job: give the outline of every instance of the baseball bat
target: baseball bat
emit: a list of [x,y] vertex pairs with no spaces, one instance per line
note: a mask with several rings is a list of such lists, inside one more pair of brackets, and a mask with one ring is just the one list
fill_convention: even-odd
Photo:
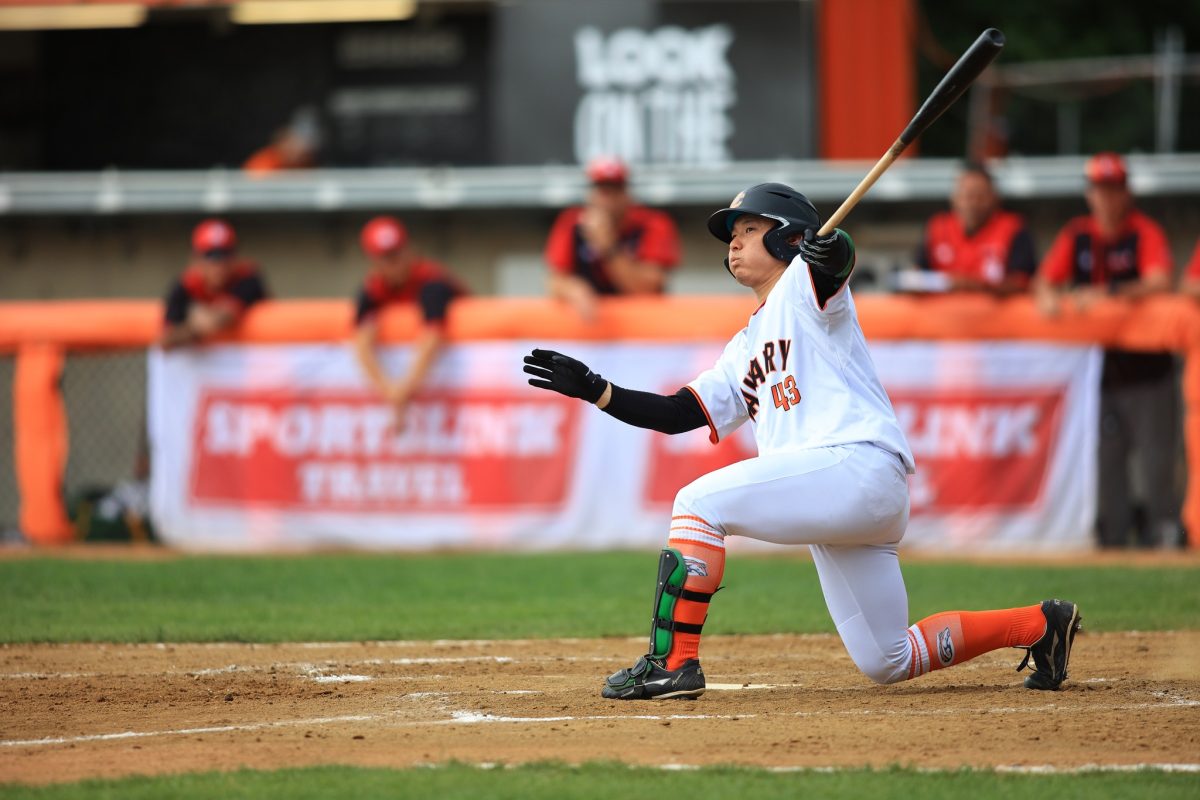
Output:
[[818,236],[826,236],[841,222],[909,144],[921,134],[957,100],[995,58],[1005,44],[1005,36],[997,28],[987,28],[958,60],[929,95],[897,139],[835,212],[827,219],[818,232]]

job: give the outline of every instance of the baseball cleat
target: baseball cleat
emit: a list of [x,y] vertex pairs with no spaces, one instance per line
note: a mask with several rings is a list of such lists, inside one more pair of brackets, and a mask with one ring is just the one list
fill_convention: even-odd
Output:
[[1047,620],[1046,632],[1038,641],[1028,648],[1025,657],[1017,668],[1018,672],[1024,669],[1032,656],[1035,666],[1035,671],[1024,679],[1024,688],[1040,690],[1056,690],[1068,676],[1067,669],[1073,641],[1081,626],[1081,616],[1077,605],[1068,601],[1054,599],[1042,602],[1041,609]]
[[620,670],[607,678],[602,693],[604,698],[625,700],[694,699],[703,694],[705,689],[705,678],[698,659],[689,659],[678,670],[667,670],[664,664],[647,656],[642,656],[632,667]]

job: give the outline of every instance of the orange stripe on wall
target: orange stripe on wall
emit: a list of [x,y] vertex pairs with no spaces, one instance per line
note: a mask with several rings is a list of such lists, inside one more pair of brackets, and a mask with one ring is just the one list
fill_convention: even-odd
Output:
[[829,159],[878,159],[890,147],[915,112],[915,18],[912,0],[820,0],[817,9],[820,141],[820,156]]

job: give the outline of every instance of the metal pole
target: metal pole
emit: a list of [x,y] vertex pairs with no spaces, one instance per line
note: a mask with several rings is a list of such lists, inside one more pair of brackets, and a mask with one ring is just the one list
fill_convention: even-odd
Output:
[[1157,38],[1154,76],[1156,121],[1156,150],[1161,153],[1172,152],[1176,150],[1180,107],[1181,73],[1184,61],[1184,42],[1182,30],[1178,25],[1172,25],[1160,33]]

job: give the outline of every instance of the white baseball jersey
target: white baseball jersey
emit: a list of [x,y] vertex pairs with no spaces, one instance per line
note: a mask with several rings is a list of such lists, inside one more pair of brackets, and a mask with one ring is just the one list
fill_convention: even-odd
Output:
[[700,402],[710,424],[710,439],[715,444],[749,419],[755,423],[755,438],[760,455],[865,442],[897,454],[910,474],[916,470],[912,454],[888,398],[877,377],[848,286],[844,286],[821,307],[808,267],[798,255],[743,330],[735,334],[714,366],[687,385]]

